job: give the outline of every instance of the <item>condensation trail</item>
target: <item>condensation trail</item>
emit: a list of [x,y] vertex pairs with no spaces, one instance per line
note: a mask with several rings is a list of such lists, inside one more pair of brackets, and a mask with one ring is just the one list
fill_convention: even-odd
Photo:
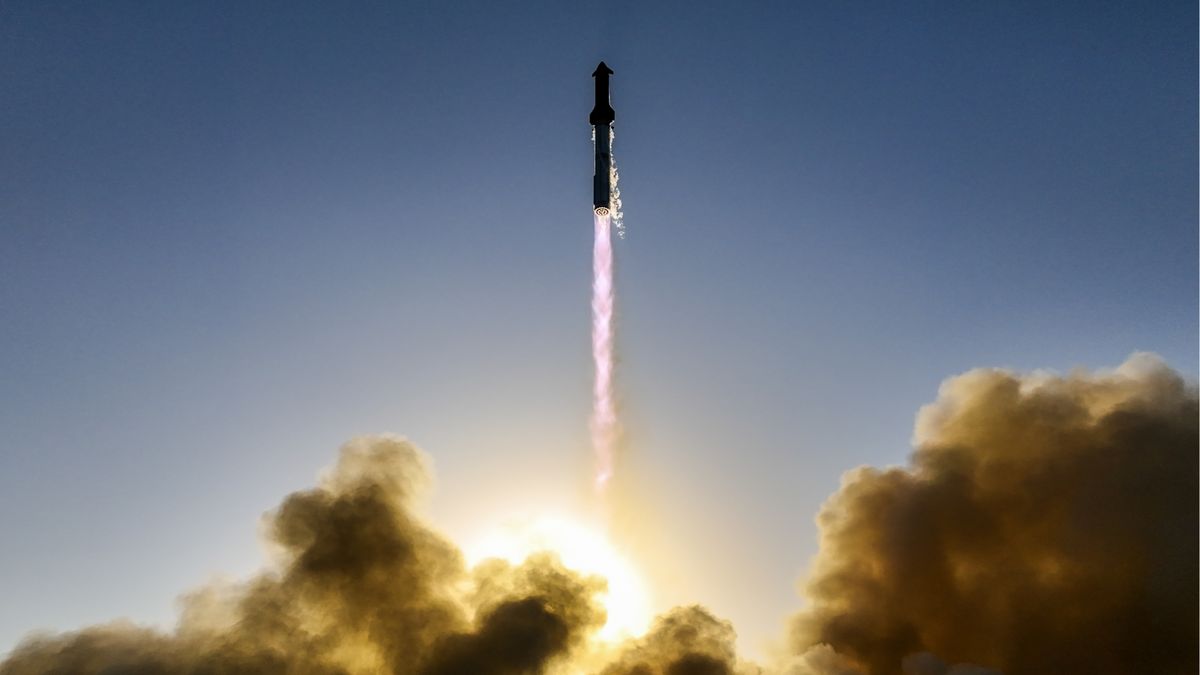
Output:
[[592,303],[592,336],[595,371],[594,376],[594,405],[590,422],[592,442],[597,461],[597,472],[595,486],[598,493],[603,493],[613,473],[613,452],[617,434],[617,423],[613,392],[613,261],[611,238],[610,215],[594,215],[595,237],[593,260],[594,273]]

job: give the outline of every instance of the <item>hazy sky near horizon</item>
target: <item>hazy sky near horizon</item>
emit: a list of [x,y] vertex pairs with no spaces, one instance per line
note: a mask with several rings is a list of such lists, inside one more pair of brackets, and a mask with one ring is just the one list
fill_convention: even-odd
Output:
[[255,522],[289,492],[307,487],[352,435],[388,431],[408,436],[432,455],[439,476],[429,515],[463,545],[508,517],[580,509],[589,473],[591,212],[590,74],[601,59],[612,68],[615,145],[628,236],[616,243],[619,382],[634,471],[665,566],[678,571],[664,601],[707,603],[753,646],[778,633],[782,617],[800,604],[792,585],[816,549],[813,515],[849,468],[905,462],[915,414],[945,378],[979,366],[1024,370],[1116,367],[1134,350],[1154,351],[1195,382],[1198,366],[1197,6],[1170,2],[762,2],[720,3],[252,2],[0,2],[0,585],[0,653],[33,628],[71,629],[117,617],[169,623],[175,597],[220,570],[243,577],[260,564]]

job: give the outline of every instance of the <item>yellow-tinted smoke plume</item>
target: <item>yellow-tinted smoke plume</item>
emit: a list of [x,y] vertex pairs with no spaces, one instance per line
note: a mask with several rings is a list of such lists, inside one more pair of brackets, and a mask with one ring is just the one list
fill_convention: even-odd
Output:
[[882,470],[863,467],[845,474],[841,489],[827,501],[818,517],[821,549],[801,590],[812,604],[794,619],[790,636],[797,652],[825,643],[874,675],[901,673],[942,675],[948,663],[968,663],[1014,675],[1155,673],[1159,675],[1195,675],[1198,663],[1198,394],[1151,354],[1136,354],[1113,373],[1020,376],[1004,370],[976,370],[944,382],[937,402],[924,408],[918,416],[911,467]]
[[764,668],[736,657],[734,627],[698,606],[676,608],[655,619],[646,635],[614,645],[595,639],[606,620],[603,578],[570,571],[551,553],[534,554],[520,564],[491,558],[468,570],[460,550],[422,522],[413,509],[428,480],[423,454],[406,440],[390,436],[357,438],[343,447],[338,463],[316,489],[292,494],[268,519],[265,531],[276,564],[244,584],[213,584],[186,596],[178,627],[170,634],[118,622],[63,635],[29,637],[0,664],[0,675],[585,675],[905,675],[1194,674],[1197,669],[1200,468],[1197,391],[1153,356],[1136,355],[1114,372],[1057,376],[979,369],[945,382],[938,400],[919,414],[911,467],[852,470],[818,515],[822,546],[801,589],[811,603],[788,626],[792,656]]
[[426,479],[421,452],[397,437],[358,438],[344,447],[338,464],[318,489],[290,495],[270,520],[266,535],[278,550],[279,568],[237,587],[211,587],[189,596],[178,628],[172,636],[116,623],[58,637],[33,638],[20,645],[0,667],[2,675],[132,673],[145,674],[375,674],[432,675],[538,673],[579,647],[584,638],[604,624],[604,609],[593,598],[604,589],[604,580],[569,572],[551,554],[533,556],[517,567],[495,560],[468,575],[460,551],[413,516],[412,501]]

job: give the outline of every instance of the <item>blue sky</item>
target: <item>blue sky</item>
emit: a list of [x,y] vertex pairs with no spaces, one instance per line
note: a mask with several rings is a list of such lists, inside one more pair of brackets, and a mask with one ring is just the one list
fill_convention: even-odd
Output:
[[243,576],[259,565],[254,523],[286,493],[306,487],[352,435],[388,431],[407,435],[433,455],[440,481],[429,514],[458,541],[470,540],[510,515],[577,508],[588,479],[591,72],[602,58],[614,71],[615,145],[628,235],[617,243],[619,384],[635,473],[664,566],[676,570],[667,601],[704,602],[733,621],[749,646],[777,634],[781,617],[800,603],[791,586],[816,548],[813,515],[848,468],[904,463],[917,408],[935,398],[939,381],[974,367],[1113,368],[1135,350],[1155,351],[1194,381],[1197,375],[1197,7],[1181,3],[881,2],[610,3],[6,2],[0,6],[0,546],[0,651],[34,627],[70,628],[119,616],[168,623],[174,597],[219,570]]

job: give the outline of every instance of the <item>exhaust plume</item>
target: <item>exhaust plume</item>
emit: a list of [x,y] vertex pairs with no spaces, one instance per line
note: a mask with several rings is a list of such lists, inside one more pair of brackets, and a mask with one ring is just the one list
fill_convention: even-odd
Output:
[[614,300],[613,277],[613,256],[611,240],[611,216],[594,214],[595,234],[593,255],[592,334],[594,373],[593,409],[590,421],[591,439],[597,462],[595,486],[597,492],[603,494],[613,474],[614,466],[613,454],[618,432],[613,386],[613,312]]
[[944,382],[938,400],[918,414],[911,467],[879,470],[863,466],[844,475],[841,489],[826,502],[818,516],[821,548],[801,589],[811,602],[792,622],[791,639],[797,653],[825,643],[876,675],[914,675],[1000,671],[1009,675],[1156,673],[1162,675],[1195,674],[1198,667],[1198,462],[1197,392],[1152,354],[1136,354],[1114,372],[1018,375],[1004,370],[975,370]]

